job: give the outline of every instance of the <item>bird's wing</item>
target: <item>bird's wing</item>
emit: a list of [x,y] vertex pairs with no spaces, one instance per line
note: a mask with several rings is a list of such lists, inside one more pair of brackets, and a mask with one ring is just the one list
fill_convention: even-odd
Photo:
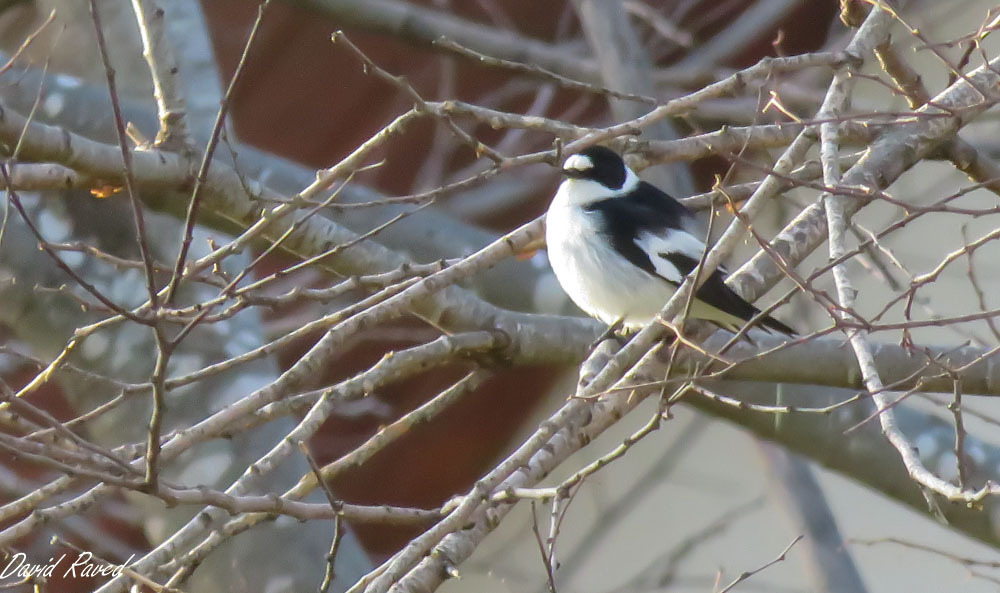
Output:
[[648,211],[649,216],[648,220],[653,225],[658,225],[670,228],[686,229],[694,219],[694,214],[681,203],[655,186],[641,180],[625,199],[630,202],[632,206],[642,210]]
[[[660,232],[644,231],[639,233],[634,242],[649,258],[656,274],[669,282],[679,285],[683,280],[697,265],[700,260],[705,249],[705,244],[694,236],[686,231],[678,229],[664,229]],[[723,274],[727,273],[722,269]]]
[[[706,278],[696,293],[698,299],[711,306],[745,321],[757,314],[759,310],[734,292],[725,282],[727,274],[724,269],[716,269]],[[660,250],[650,255],[655,260],[661,260],[663,268],[669,268],[680,273],[680,280],[674,281],[678,284],[697,267],[700,261],[700,254],[693,258],[692,254],[676,250],[670,251]]]
[[616,251],[634,265],[650,273],[676,284],[683,280],[683,274],[678,272],[668,261],[651,256],[659,250],[670,251],[679,250],[697,259],[704,249],[704,244],[684,229],[692,224],[693,214],[681,204],[654,186],[641,181],[635,189],[623,196],[610,198],[593,202],[584,207],[586,211],[599,217],[598,227]]
[[[747,322],[761,311],[740,296],[724,282],[728,274],[724,269],[718,268],[703,281],[696,294],[698,300],[727,314]],[[650,255],[659,273],[660,268],[672,270],[681,274],[681,280],[693,271],[700,261],[700,253],[697,259],[679,251],[662,251]],[[765,316],[758,321],[760,326],[792,336],[796,333],[794,329],[770,316]],[[664,260],[657,263],[657,259]]]
[[[601,215],[601,229],[617,252],[634,265],[676,286],[697,266],[706,248],[704,242],[688,231],[693,215],[683,205],[653,186],[642,182],[637,190],[625,196],[598,201],[588,205],[585,210]],[[758,314],[759,310],[741,297],[724,283],[729,272],[720,267],[705,279],[697,294],[698,300],[727,314],[746,321]],[[795,335],[793,329],[768,315],[760,321],[761,325],[789,335]]]

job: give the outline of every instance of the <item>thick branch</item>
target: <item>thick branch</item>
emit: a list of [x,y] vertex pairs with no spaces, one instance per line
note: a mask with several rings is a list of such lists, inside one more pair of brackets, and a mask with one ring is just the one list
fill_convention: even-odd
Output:
[[143,55],[149,66],[154,88],[154,93],[160,124],[156,139],[157,146],[168,149],[180,149],[190,140],[186,120],[186,105],[178,83],[179,70],[165,31],[164,12],[154,0],[133,0],[132,5],[135,12],[143,45]]
[[[979,89],[996,89],[1000,83],[1000,59],[994,59],[943,91],[927,105],[916,111],[913,120],[891,129],[872,144],[868,151],[842,178],[842,186],[867,188],[873,192],[886,187],[917,162],[929,156],[940,144],[953,138],[960,128],[1000,101],[1000,95],[994,93],[984,96]],[[772,242],[773,251],[785,261],[794,264],[801,261],[825,240],[827,233],[826,215],[822,204],[814,204],[801,212]],[[760,296],[782,276],[783,272],[767,253],[759,253],[730,276],[729,284],[751,300]],[[852,215],[871,201],[856,196],[845,206],[845,214]]]

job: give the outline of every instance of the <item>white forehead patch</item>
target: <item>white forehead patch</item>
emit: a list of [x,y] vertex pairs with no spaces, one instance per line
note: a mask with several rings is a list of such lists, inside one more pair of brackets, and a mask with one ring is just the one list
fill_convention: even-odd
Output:
[[593,169],[594,165],[591,159],[587,156],[580,154],[575,154],[568,157],[565,161],[563,167],[564,170],[586,171]]

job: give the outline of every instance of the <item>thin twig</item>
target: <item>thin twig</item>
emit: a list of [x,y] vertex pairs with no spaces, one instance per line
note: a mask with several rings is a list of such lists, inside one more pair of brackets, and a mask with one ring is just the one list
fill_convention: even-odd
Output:
[[174,302],[179,285],[184,275],[184,267],[193,237],[194,227],[207,181],[209,171],[223,128],[234,90],[242,75],[251,49],[256,38],[266,10],[272,0],[265,0],[258,8],[257,15],[236,68],[227,88],[217,113],[212,132],[198,171],[185,217],[183,238],[166,294],[165,301],[168,306]]
[[753,570],[741,573],[738,577],[722,589],[717,593],[726,593],[731,590],[737,585],[742,582],[766,569],[776,564],[785,560],[787,554],[793,546],[805,536],[799,535],[787,545],[783,551],[775,558],[767,563]]
[[654,97],[622,92],[593,84],[572,79],[532,64],[528,64],[492,57],[461,45],[445,37],[440,37],[433,42],[434,46],[447,50],[485,65],[498,67],[524,74],[535,76],[554,83],[561,87],[621,99],[653,105],[661,105],[662,101]]
[[133,168],[132,153],[128,146],[127,136],[116,84],[116,74],[110,62],[97,0],[89,0],[90,10],[102,61],[104,65],[108,86],[123,167],[126,191],[132,208],[133,219],[136,229],[139,248],[145,271],[146,285],[150,305],[155,311],[159,306],[155,278],[153,269],[154,265],[149,246],[142,205],[137,194],[138,186]]
[[298,445],[300,450],[306,459],[313,474],[325,495],[332,509],[335,513],[334,524],[334,532],[330,548],[326,558],[327,562],[324,577],[319,588],[319,593],[326,593],[335,577],[335,563],[340,543],[343,536],[341,513],[343,502],[338,500],[322,476],[320,468],[316,461],[310,453],[307,444],[300,441]]

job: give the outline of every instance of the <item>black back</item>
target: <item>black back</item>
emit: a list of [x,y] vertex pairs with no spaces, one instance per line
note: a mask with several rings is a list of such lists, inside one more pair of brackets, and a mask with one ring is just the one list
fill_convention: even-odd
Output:
[[639,235],[645,232],[657,235],[666,235],[671,229],[683,230],[693,215],[687,208],[670,196],[647,182],[641,181],[634,190],[623,196],[596,201],[584,207],[587,212],[597,212],[601,214],[601,231],[608,239],[614,248],[633,264],[651,274],[655,275],[655,268],[648,256],[635,242]]

